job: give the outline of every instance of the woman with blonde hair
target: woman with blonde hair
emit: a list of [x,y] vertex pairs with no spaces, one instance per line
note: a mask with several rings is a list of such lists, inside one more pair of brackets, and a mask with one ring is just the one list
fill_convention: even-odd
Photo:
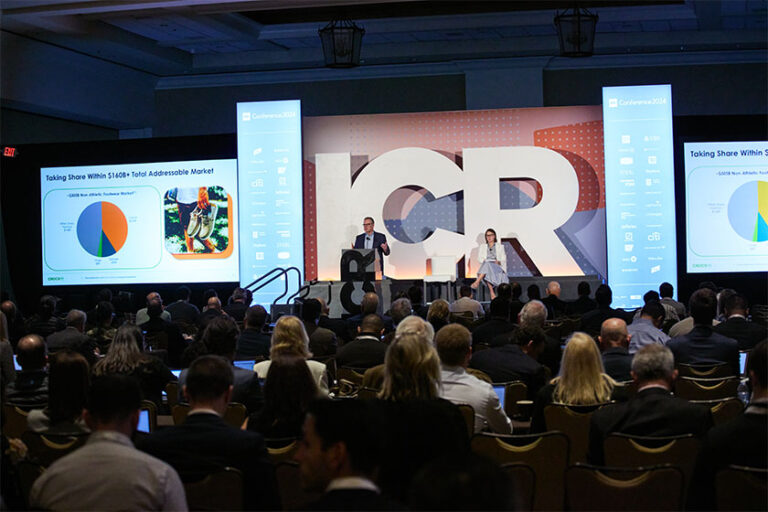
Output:
[[433,327],[435,332],[439,331],[439,329],[449,323],[450,307],[448,302],[443,299],[438,299],[433,301],[428,310],[427,316],[427,320]]
[[[279,355],[298,356],[304,358],[321,393],[327,395],[329,391],[326,373],[326,365],[320,362],[308,359],[313,356],[309,349],[309,339],[302,321],[297,317],[290,315],[284,315],[277,320],[271,338],[270,358],[273,359]],[[266,360],[255,364],[253,369],[260,379],[266,379],[272,360]]]
[[617,383],[604,372],[601,354],[595,340],[587,334],[582,332],[575,332],[568,341],[563,352],[559,375],[551,380],[549,384],[543,387],[538,393],[535,401],[531,427],[531,432],[541,432],[546,430],[543,410],[546,406],[552,403],[560,403],[572,405],[594,405],[608,402],[615,398],[614,391]]
[[395,401],[418,400],[429,400],[437,398],[440,384],[440,364],[439,357],[435,349],[423,333],[412,331],[407,331],[397,335],[387,350],[385,358],[385,370],[383,388],[379,395],[382,399]]

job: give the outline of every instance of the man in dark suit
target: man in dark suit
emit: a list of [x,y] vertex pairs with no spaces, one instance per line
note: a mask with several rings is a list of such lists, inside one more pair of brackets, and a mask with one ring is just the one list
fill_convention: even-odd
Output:
[[339,349],[336,355],[336,363],[337,367],[363,368],[367,369],[384,363],[384,358],[388,346],[380,340],[384,331],[382,319],[377,315],[371,314],[364,317],[362,322],[358,329],[358,336],[352,341],[346,344]]
[[308,506],[308,510],[335,510],[339,511],[366,510],[389,510],[401,508],[381,495],[379,488],[371,479],[377,460],[377,445],[372,430],[372,419],[368,411],[369,405],[364,401],[347,400],[341,401],[317,400],[310,405],[303,428],[303,436],[297,456],[302,487],[308,491],[325,492],[318,501]]
[[727,298],[724,304],[724,312],[727,320],[713,327],[714,332],[738,341],[740,350],[749,350],[762,341],[768,339],[768,329],[760,324],[746,321],[749,312],[747,299],[742,295],[737,293]]
[[[545,305],[540,300],[531,300],[523,306],[519,314],[519,321],[520,327],[536,327],[542,329],[544,328],[548,313]],[[550,371],[550,376],[558,376],[562,352],[560,340],[546,334],[544,347],[538,358],[539,363],[547,367]]]
[[233,292],[227,305],[223,309],[224,312],[240,323],[244,320],[245,313],[249,306],[247,302],[248,300],[248,295],[245,289],[237,287]]
[[[346,320],[347,326],[347,334],[345,339],[349,341],[354,339],[357,335],[357,330],[361,323],[364,317],[370,314],[378,314],[379,298],[375,292],[368,292],[364,294],[360,307],[361,313],[350,317]],[[393,330],[392,319],[385,316],[381,316],[384,326],[386,332]]]
[[589,283],[585,281],[578,282],[577,288],[578,298],[574,301],[568,304],[567,309],[568,314],[577,315],[582,315],[597,308],[597,304],[596,301],[590,298],[591,289]]
[[560,283],[556,281],[552,281],[548,283],[546,291],[546,297],[542,301],[548,309],[549,317],[551,319],[559,318],[565,315],[568,304],[560,299],[561,289]]
[[189,369],[183,391],[190,405],[190,411],[183,424],[152,433],[140,443],[139,448],[173,466],[185,482],[197,481],[209,474],[225,467],[233,467],[242,471],[245,510],[279,510],[279,499],[274,471],[268,457],[264,441],[260,434],[235,428],[227,424],[222,417],[232,396],[233,386],[233,376],[232,367],[226,359],[216,356],[202,356],[194,361]]
[[235,360],[244,360],[260,358],[268,359],[271,345],[271,339],[270,335],[263,332],[264,326],[268,316],[265,308],[260,305],[256,305],[249,308],[246,312],[244,322],[244,329],[237,340]]
[[318,357],[334,355],[337,350],[337,338],[334,332],[328,329],[319,326],[318,321],[321,314],[322,305],[317,299],[311,298],[305,300],[302,306],[302,318],[309,340],[309,346],[313,356]]
[[353,249],[376,249],[380,260],[382,275],[384,270],[383,256],[390,254],[390,249],[387,243],[386,235],[374,231],[374,221],[372,217],[365,217],[363,223],[364,233],[357,236],[353,245]]
[[540,327],[525,326],[515,330],[512,336],[513,343],[476,352],[472,357],[469,363],[470,367],[485,372],[493,382],[499,383],[520,380],[525,383],[528,389],[528,399],[534,399],[540,388],[544,386],[546,378],[545,368],[536,361],[545,347],[545,333]]
[[24,409],[45,408],[48,404],[48,378],[46,348],[43,338],[36,334],[29,334],[20,339],[17,346],[17,361],[21,366],[22,370],[16,374],[16,379],[12,382],[8,383],[5,392],[6,402]]
[[167,350],[168,356],[168,365],[173,368],[181,368],[181,357],[183,352],[187,345],[177,325],[162,318],[163,308],[161,304],[155,302],[148,305],[147,310],[149,320],[139,326],[145,334],[145,339],[153,350],[162,349]]
[[59,350],[68,349],[78,352],[86,358],[91,366],[96,362],[96,356],[94,352],[97,347],[97,343],[84,334],[85,327],[87,318],[85,312],[75,309],[69,311],[66,317],[66,328],[61,331],[55,332],[47,336],[46,340],[46,344],[49,354]]
[[720,335],[713,331],[712,322],[716,315],[717,301],[716,295],[711,289],[701,288],[693,293],[689,302],[690,314],[694,322],[694,328],[687,334],[672,338],[667,344],[674,354],[676,364],[682,363],[708,365],[723,363],[728,363],[731,367],[733,375],[739,375],[740,371],[739,362],[739,346],[736,340]]
[[705,510],[711,509],[715,501],[714,491],[715,485],[715,477],[718,471],[732,465],[768,469],[768,341],[757,344],[750,354],[746,370],[752,390],[751,400],[742,415],[730,421],[712,428],[708,433],[702,446],[695,468],[691,492],[689,494],[690,509]]
[[197,322],[200,315],[198,307],[190,303],[191,291],[189,287],[183,285],[176,289],[176,301],[168,305],[165,309],[171,316],[171,321],[176,322],[193,325]]
[[628,333],[626,322],[618,318],[610,318],[603,322],[598,340],[602,351],[602,356],[605,373],[617,381],[624,382],[631,380],[631,364],[633,356],[629,353],[628,348],[631,337]]
[[505,299],[501,297],[497,297],[490,302],[490,318],[477,326],[472,330],[473,344],[480,343],[496,346],[506,345],[509,341],[509,335],[518,327],[509,320],[509,302]]
[[595,290],[595,300],[597,304],[597,309],[592,310],[582,315],[581,320],[581,329],[593,336],[599,334],[603,321],[609,318],[622,318],[623,315],[618,311],[610,307],[612,300],[612,290],[607,284],[602,284]]
[[629,401],[604,407],[594,412],[590,421],[589,447],[588,460],[593,464],[600,465],[604,464],[603,443],[610,433],[621,433],[642,436],[670,436],[690,433],[702,437],[712,425],[712,417],[709,408],[680,399],[672,395],[671,391],[673,383],[677,376],[672,353],[667,347],[654,344],[643,348],[635,354],[632,363],[632,377],[637,387],[637,393]]

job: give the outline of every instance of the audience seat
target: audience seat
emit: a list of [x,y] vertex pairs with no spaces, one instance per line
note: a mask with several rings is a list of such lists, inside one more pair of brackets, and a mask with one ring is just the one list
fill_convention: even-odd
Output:
[[608,404],[606,403],[587,406],[582,406],[555,403],[547,405],[544,409],[545,424],[548,431],[561,431],[570,439],[570,455],[569,460],[573,463],[586,462],[589,440],[589,432],[591,415],[596,410]]
[[58,459],[76,450],[85,444],[90,434],[85,433],[78,435],[57,435],[43,434],[27,430],[21,435],[21,439],[27,447],[29,460],[45,468],[49,466]]
[[13,405],[7,404],[3,404],[3,421],[2,430],[4,435],[8,438],[19,438],[27,429],[27,421],[28,411]]
[[683,493],[684,477],[679,468],[670,465],[631,469],[603,468],[577,464],[567,469],[565,479],[566,509],[573,511],[658,511],[681,510],[683,506]]
[[504,385],[504,402],[502,405],[507,416],[511,418],[520,416],[518,408],[517,402],[521,400],[527,400],[528,396],[527,385],[521,381],[510,381],[512,382],[500,383],[493,383],[494,386]]
[[711,411],[714,425],[720,425],[740,415],[744,409],[744,404],[740,399],[733,397],[715,400],[691,400],[691,403],[695,403],[707,406]]
[[562,432],[547,432],[542,434],[528,435],[502,435],[486,433],[477,434],[471,438],[471,447],[473,452],[491,459],[500,464],[521,463],[529,465],[533,470],[536,476],[533,510],[562,510],[564,502],[563,481],[565,471],[568,466],[569,440]]
[[768,511],[768,470],[738,466],[731,466],[718,472],[715,481],[717,501],[717,510],[726,511],[736,510],[743,511]]
[[528,464],[518,463],[501,464],[502,471],[507,475],[511,482],[515,498],[514,510],[529,511],[533,509],[536,485],[536,475],[534,470]]
[[286,439],[287,442],[283,443],[277,443],[276,440],[266,440],[268,455],[273,464],[277,465],[281,462],[287,461],[291,461],[298,450],[299,446],[298,440],[294,439],[290,440]]
[[167,397],[167,403],[169,408],[173,410],[173,407],[179,403],[178,396],[179,398],[179,384],[177,380],[167,382],[165,389]]
[[298,463],[291,461],[282,461],[275,466],[275,474],[277,482],[283,510],[287,511],[300,510],[306,510],[308,505],[316,501],[321,497],[321,493],[311,492],[307,492],[302,489],[300,473]]
[[739,377],[731,377],[704,379],[700,379],[689,377],[682,377],[677,380],[675,384],[675,395],[686,400],[712,400],[736,397],[738,385],[740,381]]
[[492,380],[489,375],[482,371],[472,368],[466,368],[466,372],[471,375],[483,381],[488,383],[492,383]]
[[379,390],[365,387],[358,388],[357,398],[361,400],[372,400],[378,397]]
[[470,438],[474,435],[475,412],[471,405],[465,404],[460,404],[457,406],[465,421],[468,431],[468,437]]
[[243,510],[243,485],[242,474],[238,469],[228,467],[208,475],[199,482],[184,483],[187,502],[190,511],[196,511]]
[[27,506],[27,510],[32,510],[29,503],[29,495],[33,485],[37,478],[42,475],[46,468],[41,465],[28,460],[21,460],[16,465],[16,470],[20,494]]
[[690,377],[698,379],[721,378],[734,376],[733,370],[729,364],[724,363],[709,365],[694,365],[681,363],[677,365],[677,367],[680,377]]

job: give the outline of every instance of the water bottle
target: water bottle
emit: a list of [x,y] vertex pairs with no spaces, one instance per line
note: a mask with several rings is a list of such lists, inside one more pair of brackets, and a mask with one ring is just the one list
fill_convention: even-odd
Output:
[[747,378],[741,380],[737,389],[737,395],[740,400],[745,404],[745,406],[749,403],[750,397],[750,391],[748,385],[748,379]]

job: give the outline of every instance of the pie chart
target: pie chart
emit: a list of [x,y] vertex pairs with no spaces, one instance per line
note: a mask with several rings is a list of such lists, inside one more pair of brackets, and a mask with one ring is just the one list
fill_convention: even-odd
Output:
[[100,201],[91,204],[82,211],[77,221],[77,236],[80,244],[86,252],[97,257],[109,257],[118,252],[123,246],[126,240],[128,232],[127,220],[123,212],[115,204],[104,201]]
[[746,182],[737,188],[732,194],[728,204],[728,218],[731,226],[739,236],[750,242],[768,242],[768,181],[760,181]]

